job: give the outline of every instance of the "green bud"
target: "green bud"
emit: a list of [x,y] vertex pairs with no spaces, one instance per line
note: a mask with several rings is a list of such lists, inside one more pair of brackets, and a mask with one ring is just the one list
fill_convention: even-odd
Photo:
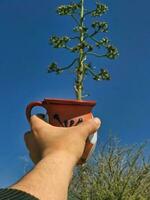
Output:
[[76,4],[74,3],[72,4],[66,5],[62,5],[57,8],[57,13],[60,15],[72,15],[76,10],[80,8],[80,4]]
[[75,32],[81,32],[81,31],[85,33],[89,30],[88,29],[86,26],[81,27],[83,26],[77,26],[72,30]]
[[118,55],[119,57],[119,53],[117,48],[112,46],[113,45],[109,45],[105,48],[107,48],[107,55],[106,53],[107,58],[111,59],[115,59]]
[[96,22],[93,22],[91,26],[93,27],[91,28],[93,28],[97,31],[104,32],[108,32],[108,23],[106,22],[94,21]]
[[101,69],[99,73],[93,76],[93,79],[97,81],[102,80],[110,80],[111,79],[109,74],[107,70],[103,69]]
[[55,36],[51,36],[49,40],[50,45],[51,45],[55,48],[61,48],[65,47],[67,42],[69,42],[70,38],[66,36],[60,37]]
[[101,15],[106,13],[108,10],[108,6],[104,4],[97,3],[96,5],[96,9],[92,12],[92,16],[94,17],[101,16]]
[[94,51],[93,50],[93,46],[89,45],[88,46],[88,52]]
[[48,68],[48,73],[56,72],[54,73],[59,74],[63,72],[57,65],[54,61],[53,63],[50,64]]
[[79,27],[77,26],[73,28],[74,33],[75,32],[79,32]]
[[78,52],[79,50],[79,45],[75,46],[70,50],[73,52]]
[[103,69],[102,68],[99,74],[99,76],[100,76],[102,80],[110,80],[111,78],[107,70]]
[[96,41],[96,45],[97,47],[102,46],[107,47],[108,46],[110,42],[108,38],[104,37],[106,38],[103,38],[97,42]]
[[97,81],[101,80],[101,78],[98,74],[94,76],[93,79]]
[[88,30],[89,29],[85,26],[84,25],[81,29],[85,34]]

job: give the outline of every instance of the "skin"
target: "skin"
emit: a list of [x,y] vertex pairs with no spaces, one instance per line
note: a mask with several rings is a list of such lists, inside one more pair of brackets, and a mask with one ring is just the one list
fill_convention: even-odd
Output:
[[87,121],[75,127],[68,128],[60,127],[55,127],[45,122],[36,116],[32,116],[30,122],[32,131],[25,134],[25,142],[32,160],[35,164],[34,168],[20,180],[15,184],[10,187],[16,189],[21,190],[30,194],[36,197],[41,200],[67,200],[68,187],[71,180],[73,174],[73,170],[81,156],[84,150],[86,140],[89,135],[93,133],[99,128],[101,123],[99,119],[95,118]]

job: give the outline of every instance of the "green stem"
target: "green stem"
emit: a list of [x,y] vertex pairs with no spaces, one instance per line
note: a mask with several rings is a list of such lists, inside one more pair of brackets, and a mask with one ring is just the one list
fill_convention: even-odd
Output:
[[93,77],[97,75],[96,74],[91,68],[86,66],[86,68],[90,73]]
[[71,17],[73,18],[77,25],[79,25],[79,23],[75,16],[72,14]]
[[78,59],[79,58],[75,58],[71,64],[66,67],[62,68],[59,69],[61,70],[66,70],[72,67]]
[[103,55],[93,52],[89,52],[86,54],[90,55],[100,58],[106,57],[106,54],[101,54]]
[[[81,48],[79,52],[79,59],[78,66],[76,72],[76,78],[75,89],[76,97],[78,100],[82,100],[83,85],[84,73],[84,63],[85,57],[83,48]],[[79,24],[80,30],[80,44],[82,44],[84,40],[84,36],[85,34],[83,30],[84,24],[84,0],[81,0],[81,4],[80,19],[80,26]]]

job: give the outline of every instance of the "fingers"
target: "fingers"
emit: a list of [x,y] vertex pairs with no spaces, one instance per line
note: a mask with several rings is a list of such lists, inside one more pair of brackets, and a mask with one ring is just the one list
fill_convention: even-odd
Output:
[[27,147],[29,151],[29,155],[32,161],[36,164],[40,159],[40,154],[37,143],[36,142],[31,131],[29,131],[25,133],[24,138],[26,146]]
[[31,136],[32,132],[30,131],[29,131],[25,133],[24,136],[24,140],[26,145],[28,149],[30,148],[30,144],[32,139],[32,134]]
[[94,119],[89,119],[91,120],[86,121],[79,125],[80,126],[74,127],[78,130],[76,131],[80,133],[86,138],[91,134],[92,134],[97,131],[98,127],[99,129],[101,125],[101,122],[99,118],[92,118]]

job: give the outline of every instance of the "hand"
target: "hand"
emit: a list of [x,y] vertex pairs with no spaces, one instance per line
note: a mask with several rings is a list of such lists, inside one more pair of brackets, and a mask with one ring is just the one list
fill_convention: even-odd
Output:
[[41,119],[36,116],[32,116],[30,120],[31,126],[32,131],[25,134],[25,141],[30,153],[30,156],[34,163],[36,163],[35,167],[28,173],[19,181],[15,184],[11,186],[11,188],[23,191],[28,193],[42,200],[47,200],[51,199],[55,200],[59,200],[61,199],[66,200],[68,195],[68,189],[73,173],[74,167],[82,155],[83,153],[87,137],[98,129],[100,125],[100,120],[96,118],[85,122],[75,127],[67,128],[59,127],[55,127],[45,122]]
[[31,125],[31,129],[32,131],[25,134],[25,139],[26,145],[29,150],[32,161],[36,164],[37,163],[43,158],[52,154],[56,154],[61,153],[66,154],[67,157],[73,161],[74,165],[78,162],[83,153],[87,137],[91,134],[93,134],[99,128],[101,123],[99,119],[98,118],[92,119],[89,120],[80,124],[80,125],[68,128],[60,127],[56,127],[49,124],[34,115],[34,116],[31,117],[30,121]]

